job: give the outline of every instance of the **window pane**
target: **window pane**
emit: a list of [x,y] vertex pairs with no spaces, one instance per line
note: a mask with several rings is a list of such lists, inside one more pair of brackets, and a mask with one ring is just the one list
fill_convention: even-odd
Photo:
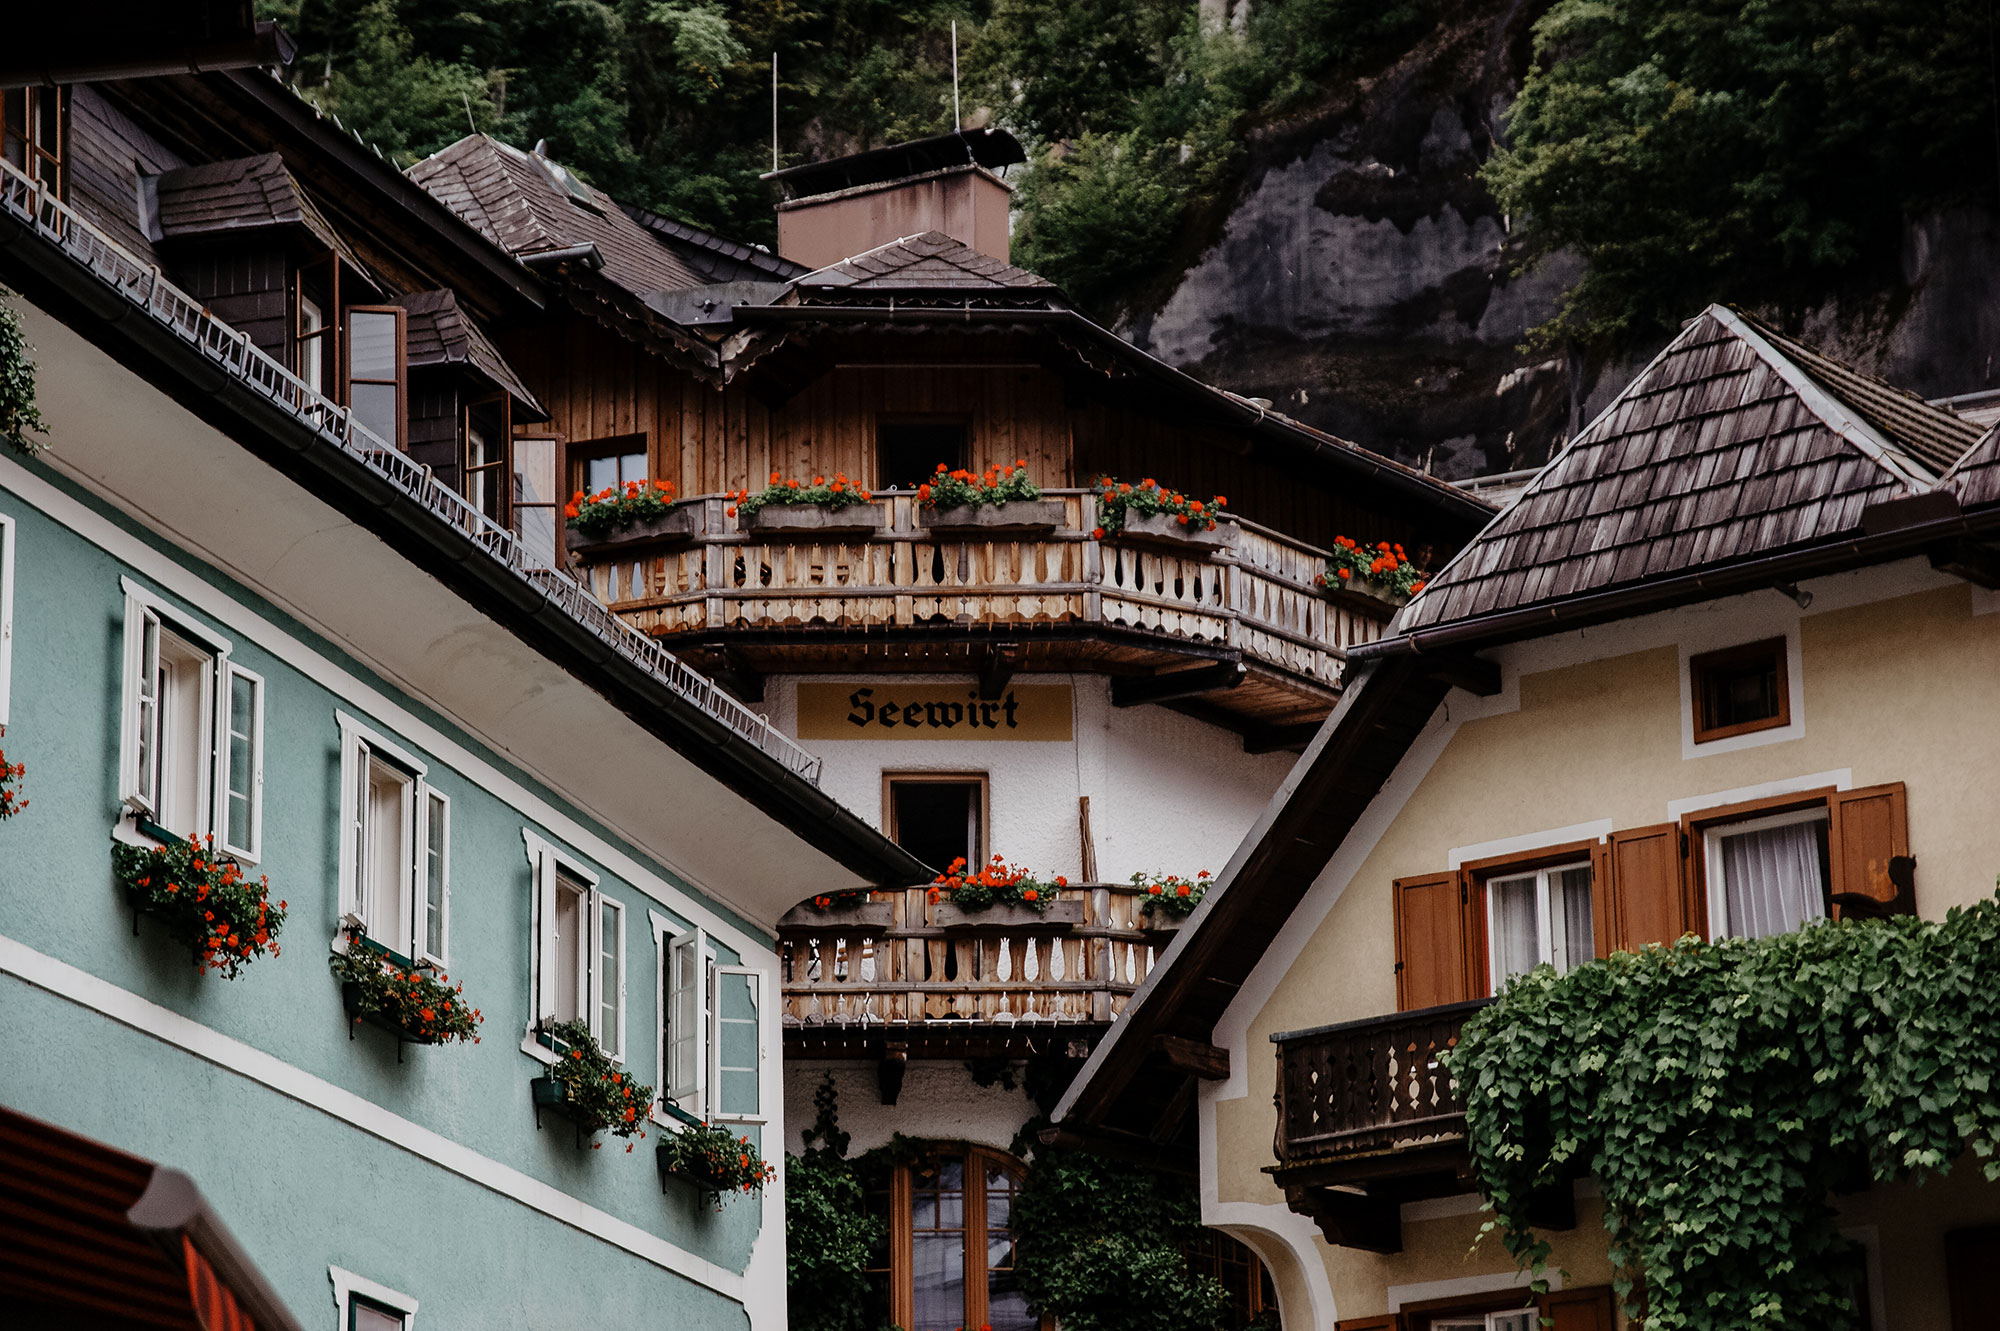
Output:
[[1491,923],[1489,944],[1492,962],[1492,980],[1496,989],[1510,977],[1524,973],[1540,962],[1540,928],[1536,875],[1529,874],[1518,877],[1492,880],[1488,884]]
[[548,439],[516,439],[514,443],[513,489],[514,511],[514,529],[530,560],[538,566],[556,567],[555,441]]
[[371,758],[367,777],[366,858],[365,919],[370,936],[399,953],[413,952],[411,933],[412,915],[406,888],[407,865],[410,857],[409,778],[390,765]]
[[1551,901],[1561,903],[1562,937],[1564,952],[1562,963],[1565,968],[1581,965],[1595,958],[1595,947],[1591,895],[1591,871],[1587,865],[1557,870],[1552,876]]
[[354,312],[349,315],[350,349],[350,378],[394,380],[397,372],[396,316],[386,312]]
[[912,1167],[914,1331],[955,1331],[965,1321],[964,1161],[951,1156]]
[[157,749],[159,796],[157,820],[170,831],[183,836],[199,835],[208,830],[212,784],[213,733],[208,729],[213,717],[209,685],[213,676],[214,658],[169,632],[159,635],[159,662],[156,683],[160,716]]
[[225,844],[243,851],[251,849],[251,790],[254,774],[253,734],[255,711],[255,684],[240,674],[231,674],[228,743],[228,782]]
[[1014,1272],[1014,1236],[1010,1224],[1016,1181],[1013,1174],[994,1163],[987,1163],[984,1173],[987,1217],[987,1251],[986,1255],[988,1302],[987,1324],[995,1331],[1033,1331],[1039,1324],[1039,1318],[1030,1313]]
[[397,438],[397,424],[399,417],[396,388],[390,384],[357,384],[351,386],[350,405],[354,419],[373,434],[383,443],[393,445]]
[[19,88],[0,91],[0,121],[4,121],[4,154],[7,162],[24,171],[27,165],[26,144],[28,90]]
[[975,865],[980,861],[979,828],[981,786],[976,782],[924,781],[894,781],[891,786],[895,840],[919,860],[942,872],[954,858],[963,857]]
[[1797,930],[1804,921],[1825,918],[1827,823],[1823,818],[1731,834],[1725,830],[1718,836],[1729,933],[1754,939]]
[[758,1065],[758,1018],[753,977],[727,973],[718,977],[718,1109],[727,1114],[756,1114],[759,1108]]
[[433,797],[428,800],[428,813],[425,863],[425,950],[430,956],[443,957],[445,948],[444,870],[448,831],[447,806],[443,800]]
[[600,907],[600,922],[601,947],[596,978],[599,998],[599,1007],[596,1032],[600,1044],[606,1052],[615,1055],[622,1054],[618,1026],[620,957],[619,952],[622,942],[622,910],[614,903],[603,901]]
[[352,1331],[401,1331],[405,1324],[403,1316],[398,1313],[393,1313],[355,1298],[350,1302]]
[[618,454],[589,458],[585,464],[586,489],[593,492],[609,486],[646,479],[646,455],[644,451],[632,451]]
[[553,996],[553,1016],[557,1023],[574,1020],[583,1014],[579,998],[583,937],[583,891],[566,881],[557,883],[553,945],[555,949],[556,992]]

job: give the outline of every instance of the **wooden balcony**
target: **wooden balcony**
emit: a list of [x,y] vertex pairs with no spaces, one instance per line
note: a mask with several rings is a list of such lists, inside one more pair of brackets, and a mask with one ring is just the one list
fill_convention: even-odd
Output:
[[1469,1191],[1464,1106],[1439,1056],[1455,1045],[1464,1021],[1490,1001],[1485,999],[1274,1035],[1278,1050],[1276,1165],[1268,1170],[1285,1191],[1292,1209],[1315,1219],[1330,1243],[1381,1252],[1400,1251],[1399,1208],[1402,1201]]
[[782,1015],[788,1052],[829,1057],[934,1056],[963,1058],[1050,1051],[1084,1053],[1119,1014],[1172,937],[1146,929],[1137,888],[1127,885],[1072,885],[1042,920],[998,925],[978,915],[954,925],[921,887],[877,895],[866,909],[819,911],[808,902],[780,922]]
[[[878,496],[884,526],[873,536],[767,542],[743,534],[720,496],[696,500],[692,534],[679,543],[592,553],[579,570],[600,601],[628,623],[724,678],[753,681],[765,674],[892,670],[988,674],[998,658],[1009,671],[1093,670],[1130,679],[1115,700],[1175,702],[1267,739],[1284,731],[1296,742],[1331,709],[1340,685],[1347,647],[1377,639],[1393,610],[1383,603],[1332,601],[1313,581],[1325,568],[1325,552],[1245,521],[1234,548],[1210,555],[1127,542],[1095,540],[1092,491],[1045,491],[1064,512],[1055,530],[1037,534],[933,533],[912,494]],[[1182,684],[1160,675],[1211,665]]]

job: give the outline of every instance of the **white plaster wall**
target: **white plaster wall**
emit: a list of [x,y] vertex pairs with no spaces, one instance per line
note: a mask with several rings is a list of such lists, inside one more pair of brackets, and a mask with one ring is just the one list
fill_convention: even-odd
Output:
[[[1029,674],[1015,677],[1021,684],[1072,684],[1074,701],[1074,742],[911,740],[811,740],[805,745],[825,759],[821,783],[828,794],[881,827],[883,771],[985,772],[990,779],[991,851],[1040,873],[1082,879],[1078,797],[1090,796],[1098,881],[1121,882],[1136,872],[1218,871],[1291,768],[1293,754],[1246,755],[1239,736],[1157,706],[1117,709],[1110,705],[1108,680],[1094,674]],[[797,736],[797,677],[768,680],[766,702],[773,722],[789,735]],[[968,675],[895,675],[896,682],[975,684]],[[814,677],[816,681],[882,685],[880,674]]]
[[795,1153],[802,1149],[802,1133],[816,1122],[814,1097],[826,1073],[833,1072],[837,1091],[837,1117],[840,1128],[851,1135],[850,1156],[886,1145],[896,1133],[931,1141],[961,1141],[1007,1151],[1020,1127],[1034,1115],[1034,1106],[1019,1086],[1022,1068],[1015,1065],[1016,1090],[977,1086],[963,1061],[910,1060],[896,1106],[880,1104],[875,1062],[787,1061],[785,1067],[785,1150]]

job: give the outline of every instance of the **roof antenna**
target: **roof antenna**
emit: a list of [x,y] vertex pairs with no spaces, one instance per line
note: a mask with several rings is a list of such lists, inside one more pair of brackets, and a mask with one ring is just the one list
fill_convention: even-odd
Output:
[[958,46],[956,32],[956,19],[951,21],[951,41],[954,108],[954,132],[960,132],[962,128],[962,117],[960,105],[958,57]]
[[469,127],[474,136],[479,133],[469,100],[469,94],[462,87],[461,94],[467,114]]
[[777,51],[773,50],[771,60],[772,82],[772,170],[776,173],[780,168],[779,151],[778,60]]

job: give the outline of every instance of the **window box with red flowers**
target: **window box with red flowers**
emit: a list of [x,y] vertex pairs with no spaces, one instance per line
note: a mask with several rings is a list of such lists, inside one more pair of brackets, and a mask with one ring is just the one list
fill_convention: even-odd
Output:
[[894,906],[888,902],[872,902],[866,890],[851,890],[818,895],[787,912],[777,923],[780,936],[796,938],[830,932],[851,933],[879,933],[889,928],[894,922]]
[[1092,535],[1097,539],[1116,539],[1156,545],[1207,556],[1236,546],[1241,528],[1226,515],[1227,497],[1218,495],[1204,501],[1161,486],[1150,477],[1132,485],[1108,476],[1099,476],[1096,499],[1097,526]]
[[963,857],[954,860],[950,868],[936,879],[928,891],[934,924],[950,934],[998,932],[1064,932],[1082,922],[1082,902],[1058,900],[1061,891],[1068,886],[1066,878],[1058,876],[1051,881],[1038,880],[1023,868],[1010,866],[997,854],[988,864],[973,872]]
[[212,969],[233,980],[248,963],[264,955],[278,956],[277,936],[286,919],[287,902],[270,903],[268,879],[249,880],[233,860],[215,851],[213,835],[197,840],[168,839],[161,846],[112,845],[114,874],[126,893],[136,915],[155,916],[174,939],[189,947],[196,966],[204,973]]
[[973,532],[995,534],[1047,534],[1064,522],[1065,510],[1062,501],[1044,499],[1026,471],[1025,459],[1011,465],[995,467],[982,474],[940,466],[929,480],[917,488],[921,522],[932,532]]
[[1176,875],[1133,875],[1131,881],[1141,892],[1141,930],[1156,947],[1171,943],[1182,923],[1198,906],[1208,890],[1210,873],[1203,869],[1193,880]]
[[754,494],[742,489],[729,495],[728,515],[737,516],[742,532],[774,540],[816,540],[833,538],[878,536],[884,524],[882,509],[869,492],[839,473],[832,480],[817,475],[808,483],[800,479],[786,479],[774,471],[765,490]]
[[664,1193],[673,1179],[693,1187],[699,1195],[713,1195],[718,1210],[723,1201],[735,1195],[756,1193],[775,1176],[775,1168],[762,1158],[757,1146],[745,1135],[732,1135],[726,1128],[696,1121],[666,1135],[657,1149],[656,1160]]
[[692,539],[696,532],[697,503],[675,504],[673,483],[664,481],[629,481],[620,486],[610,486],[590,495],[578,490],[564,509],[567,521],[569,550],[583,558],[642,545],[668,544]]
[[605,1131],[630,1139],[644,1139],[654,1088],[638,1083],[632,1075],[617,1066],[602,1050],[584,1021],[576,1020],[544,1026],[538,1033],[556,1057],[547,1074],[531,1080],[530,1087],[538,1124],[545,1110],[572,1122],[583,1136]]
[[0,822],[12,817],[28,808],[29,801],[20,795],[17,783],[25,774],[25,765],[17,762],[10,764],[7,760],[4,750],[0,750]]
[[1336,537],[1325,571],[1315,578],[1329,599],[1367,612],[1379,614],[1382,606],[1398,609],[1424,588],[1426,576],[1411,563],[1400,545],[1381,541],[1369,547],[1344,536]]
[[353,1025],[366,1024],[395,1035],[401,1043],[441,1044],[456,1040],[479,1042],[478,1030],[484,1016],[462,999],[462,984],[451,986],[447,973],[412,963],[361,934],[351,934],[344,954],[334,954],[328,963],[340,981],[343,1007],[350,1020],[350,1039]]

